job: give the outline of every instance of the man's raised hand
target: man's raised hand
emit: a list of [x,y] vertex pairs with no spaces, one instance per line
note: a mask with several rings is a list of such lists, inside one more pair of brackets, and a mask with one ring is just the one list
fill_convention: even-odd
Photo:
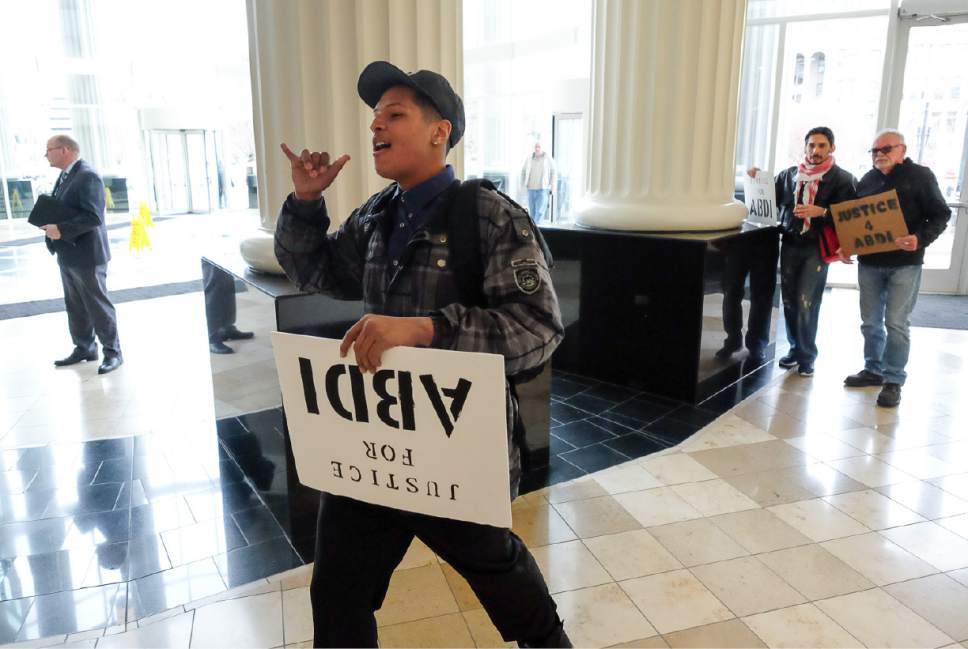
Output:
[[330,155],[326,152],[311,152],[304,148],[300,155],[295,154],[285,143],[281,143],[281,149],[290,161],[292,176],[296,197],[301,200],[314,200],[320,198],[324,190],[331,184],[345,164],[350,160],[350,156],[344,155],[330,164]]

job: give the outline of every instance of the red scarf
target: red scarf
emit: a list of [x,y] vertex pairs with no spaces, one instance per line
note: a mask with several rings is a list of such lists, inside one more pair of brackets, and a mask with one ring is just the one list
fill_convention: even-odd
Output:
[[[797,169],[794,198],[800,197],[799,203],[809,205],[814,203],[822,178],[836,163],[832,154],[823,162],[817,165],[811,164],[806,156]],[[805,218],[801,232],[807,231],[810,227],[810,218]]]

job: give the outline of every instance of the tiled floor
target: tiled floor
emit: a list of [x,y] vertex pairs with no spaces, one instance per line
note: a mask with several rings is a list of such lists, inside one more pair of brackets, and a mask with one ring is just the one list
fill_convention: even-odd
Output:
[[[914,329],[911,380],[896,412],[874,407],[875,390],[844,390],[841,378],[860,367],[855,292],[835,290],[825,298],[817,374],[808,380],[767,367],[761,375],[698,409],[647,399],[564,375],[555,376],[556,463],[535,481],[574,478],[530,493],[513,504],[515,530],[528,543],[547,578],[576,646],[869,646],[968,646],[968,390],[968,332]],[[67,351],[63,312],[0,322],[0,446],[3,450],[0,538],[0,640],[83,646],[275,646],[304,644],[311,636],[307,586],[309,572],[216,441],[200,293],[119,305],[126,363],[118,372],[99,378],[92,363],[55,372],[49,362]],[[377,615],[383,646],[499,646],[503,644],[465,582],[424,547],[416,543],[395,575],[384,607]]]

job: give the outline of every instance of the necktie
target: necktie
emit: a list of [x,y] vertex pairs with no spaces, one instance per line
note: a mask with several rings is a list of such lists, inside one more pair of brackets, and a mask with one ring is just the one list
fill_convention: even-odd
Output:
[[65,176],[65,172],[62,171],[55,183],[52,192],[52,196],[56,196],[59,189]]

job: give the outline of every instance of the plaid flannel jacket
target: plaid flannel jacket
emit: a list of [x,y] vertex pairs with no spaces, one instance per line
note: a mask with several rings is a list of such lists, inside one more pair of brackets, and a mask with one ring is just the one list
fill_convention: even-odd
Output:
[[[282,206],[275,233],[275,254],[290,279],[303,291],[320,292],[341,299],[362,299],[367,313],[397,316],[430,316],[434,322],[433,348],[502,354],[508,376],[546,363],[564,335],[558,302],[547,265],[536,238],[529,215],[495,191],[481,189],[478,200],[480,254],[484,271],[484,293],[488,308],[461,305],[457,278],[451,267],[445,216],[452,196],[441,196],[424,226],[413,235],[396,266],[387,257],[386,250],[392,218],[390,202],[395,184],[364,202],[333,234],[326,234],[330,223],[324,200],[303,202],[290,195]],[[521,473],[520,452],[511,436],[517,405],[508,390],[507,406],[512,498],[516,496]],[[453,193],[460,183],[444,191]]]

